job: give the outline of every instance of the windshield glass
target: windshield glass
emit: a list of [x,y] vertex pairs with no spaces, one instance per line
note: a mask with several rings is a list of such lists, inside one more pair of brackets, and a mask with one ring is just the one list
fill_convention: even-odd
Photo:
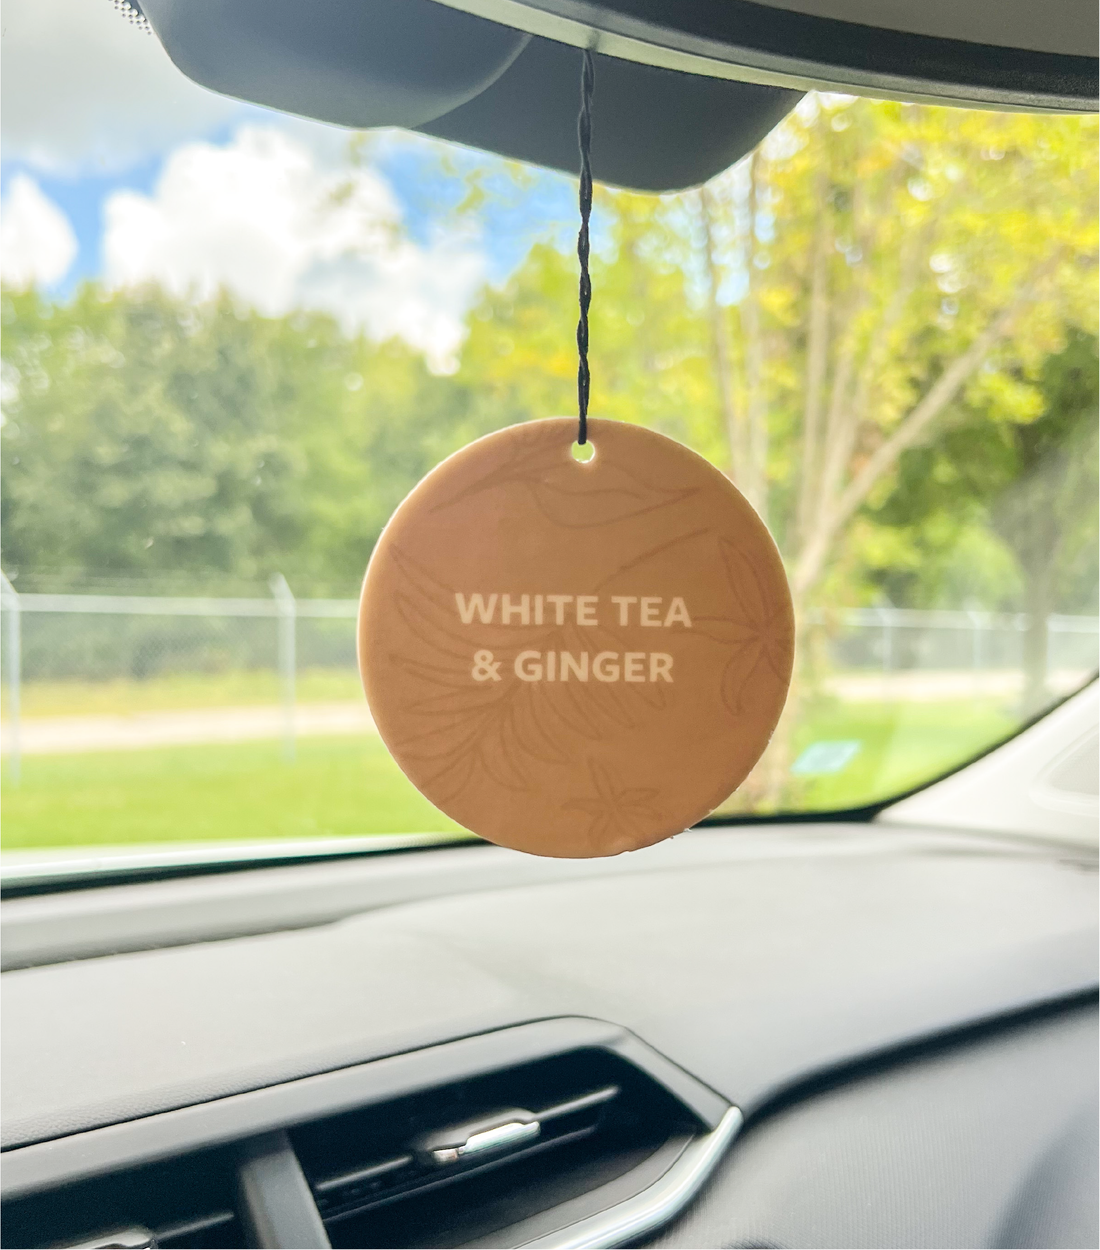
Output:
[[[356,594],[374,542],[396,504],[434,463],[472,439],[508,424],[575,411],[576,180],[401,132],[355,134],[218,97],[183,79],[151,36],[101,2],[8,0],[2,126],[4,848],[322,838],[457,830],[404,779],[372,727],[355,668]],[[1088,680],[1097,666],[1097,125],[1094,117],[997,114],[812,94],[749,156],[702,188],[663,197],[597,188],[593,219],[592,414],[645,425],[685,442],[729,475],[769,525],[785,560],[799,622],[795,678],[786,712],[760,765],[719,813],[809,812],[872,805],[958,767]]]

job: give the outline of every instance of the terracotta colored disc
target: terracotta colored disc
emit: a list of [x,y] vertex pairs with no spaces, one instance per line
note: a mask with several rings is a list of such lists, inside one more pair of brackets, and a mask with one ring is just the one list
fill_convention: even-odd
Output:
[[431,472],[400,505],[377,544],[364,580],[359,621],[360,669],[376,727],[402,770],[424,795],[461,825],[499,844],[542,855],[580,857],[614,854],[660,841],[706,816],[740,784],[760,756],[783,708],[793,661],[793,617],[784,571],[772,538],[749,504],[715,467],[677,442],[637,426],[597,419],[588,424],[595,457],[584,464],[572,458],[576,420],[556,418],[512,426],[463,448]]

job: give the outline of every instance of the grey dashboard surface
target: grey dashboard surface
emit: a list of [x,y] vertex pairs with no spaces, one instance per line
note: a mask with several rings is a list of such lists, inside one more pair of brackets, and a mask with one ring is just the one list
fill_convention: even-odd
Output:
[[[317,926],[19,969],[4,975],[5,1147],[40,1141],[514,1024],[561,1015],[596,1017],[623,1026],[749,1113],[781,1087],[812,1072],[912,1039],[1096,986],[1095,861],[1074,850],[939,831],[805,825],[703,830],[676,840],[676,853],[546,870],[542,881],[531,880],[529,860],[516,855],[518,884],[491,870],[492,853],[476,846],[444,853],[470,857],[449,895],[436,882],[423,899],[406,883],[402,899]],[[411,872],[438,872],[432,852],[410,858]],[[479,862],[496,888],[477,888]]]
[[720,1246],[835,1247],[1084,1247],[1097,1245],[1097,1040],[1095,1007],[1090,1005],[1060,1016],[1021,1024],[819,1092],[748,1127],[691,1209],[647,1245],[678,1250]]

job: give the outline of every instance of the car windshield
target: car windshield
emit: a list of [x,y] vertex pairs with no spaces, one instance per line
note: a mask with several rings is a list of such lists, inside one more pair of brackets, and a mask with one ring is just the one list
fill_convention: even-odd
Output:
[[[7,0],[2,117],[4,848],[247,842],[458,831],[402,775],[373,728],[355,667],[356,596],[371,549],[394,507],[431,467],[473,438],[518,422],[575,412],[576,179],[399,131],[353,133],[218,97],[183,78],[151,35],[99,2]],[[959,767],[1089,680],[1097,666],[1097,120],[1086,116],[994,114],[812,93],[749,155],[702,187],[660,197],[597,186],[593,218],[592,415],[641,424],[684,442],[729,475],[771,529],[787,567],[797,618],[797,667],[786,711],[761,762],[718,815],[866,809]],[[743,669],[760,659],[740,642]]]

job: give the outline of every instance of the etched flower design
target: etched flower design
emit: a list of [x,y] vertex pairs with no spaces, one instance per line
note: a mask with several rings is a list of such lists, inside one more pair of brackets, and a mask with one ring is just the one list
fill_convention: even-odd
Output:
[[588,769],[595,793],[594,797],[567,801],[563,806],[567,810],[580,810],[593,818],[588,834],[596,841],[604,845],[615,833],[624,835],[633,845],[640,822],[650,828],[661,820],[661,812],[652,805],[659,793],[655,788],[631,788],[619,789],[607,768],[591,758]]
[[587,529],[633,518],[680,502],[698,493],[696,487],[676,488],[649,480],[620,464],[602,463],[598,471],[598,486],[588,480],[586,469],[573,461],[556,422],[532,423],[524,441],[517,441],[507,457],[476,480],[434,506],[437,512],[472,496],[502,486],[521,485],[528,490],[535,505],[546,520],[564,529]]
[[[390,555],[404,577],[393,602],[408,636],[419,644],[413,658],[396,650],[388,655],[391,665],[415,680],[403,710],[404,731],[397,741],[404,756],[419,763],[441,799],[452,798],[484,775],[511,792],[527,790],[530,760],[551,764],[566,763],[576,736],[594,743],[634,726],[642,715],[665,706],[666,693],[660,684],[557,683],[549,687],[513,681],[470,681],[471,649],[470,637],[455,625],[454,589],[441,583],[395,545]],[[601,627],[582,629],[569,623],[530,631],[524,643],[537,651],[624,650],[614,631]],[[516,651],[516,632],[503,625],[482,625],[477,640],[495,655],[508,656]]]
[[793,662],[794,638],[790,603],[782,584],[762,576],[752,559],[733,542],[720,537],[719,546],[736,611],[728,617],[696,617],[695,626],[699,632],[730,649],[730,656],[722,676],[721,697],[732,714],[741,715],[745,710],[745,695],[751,681],[762,668],[784,686],[789,680]]

